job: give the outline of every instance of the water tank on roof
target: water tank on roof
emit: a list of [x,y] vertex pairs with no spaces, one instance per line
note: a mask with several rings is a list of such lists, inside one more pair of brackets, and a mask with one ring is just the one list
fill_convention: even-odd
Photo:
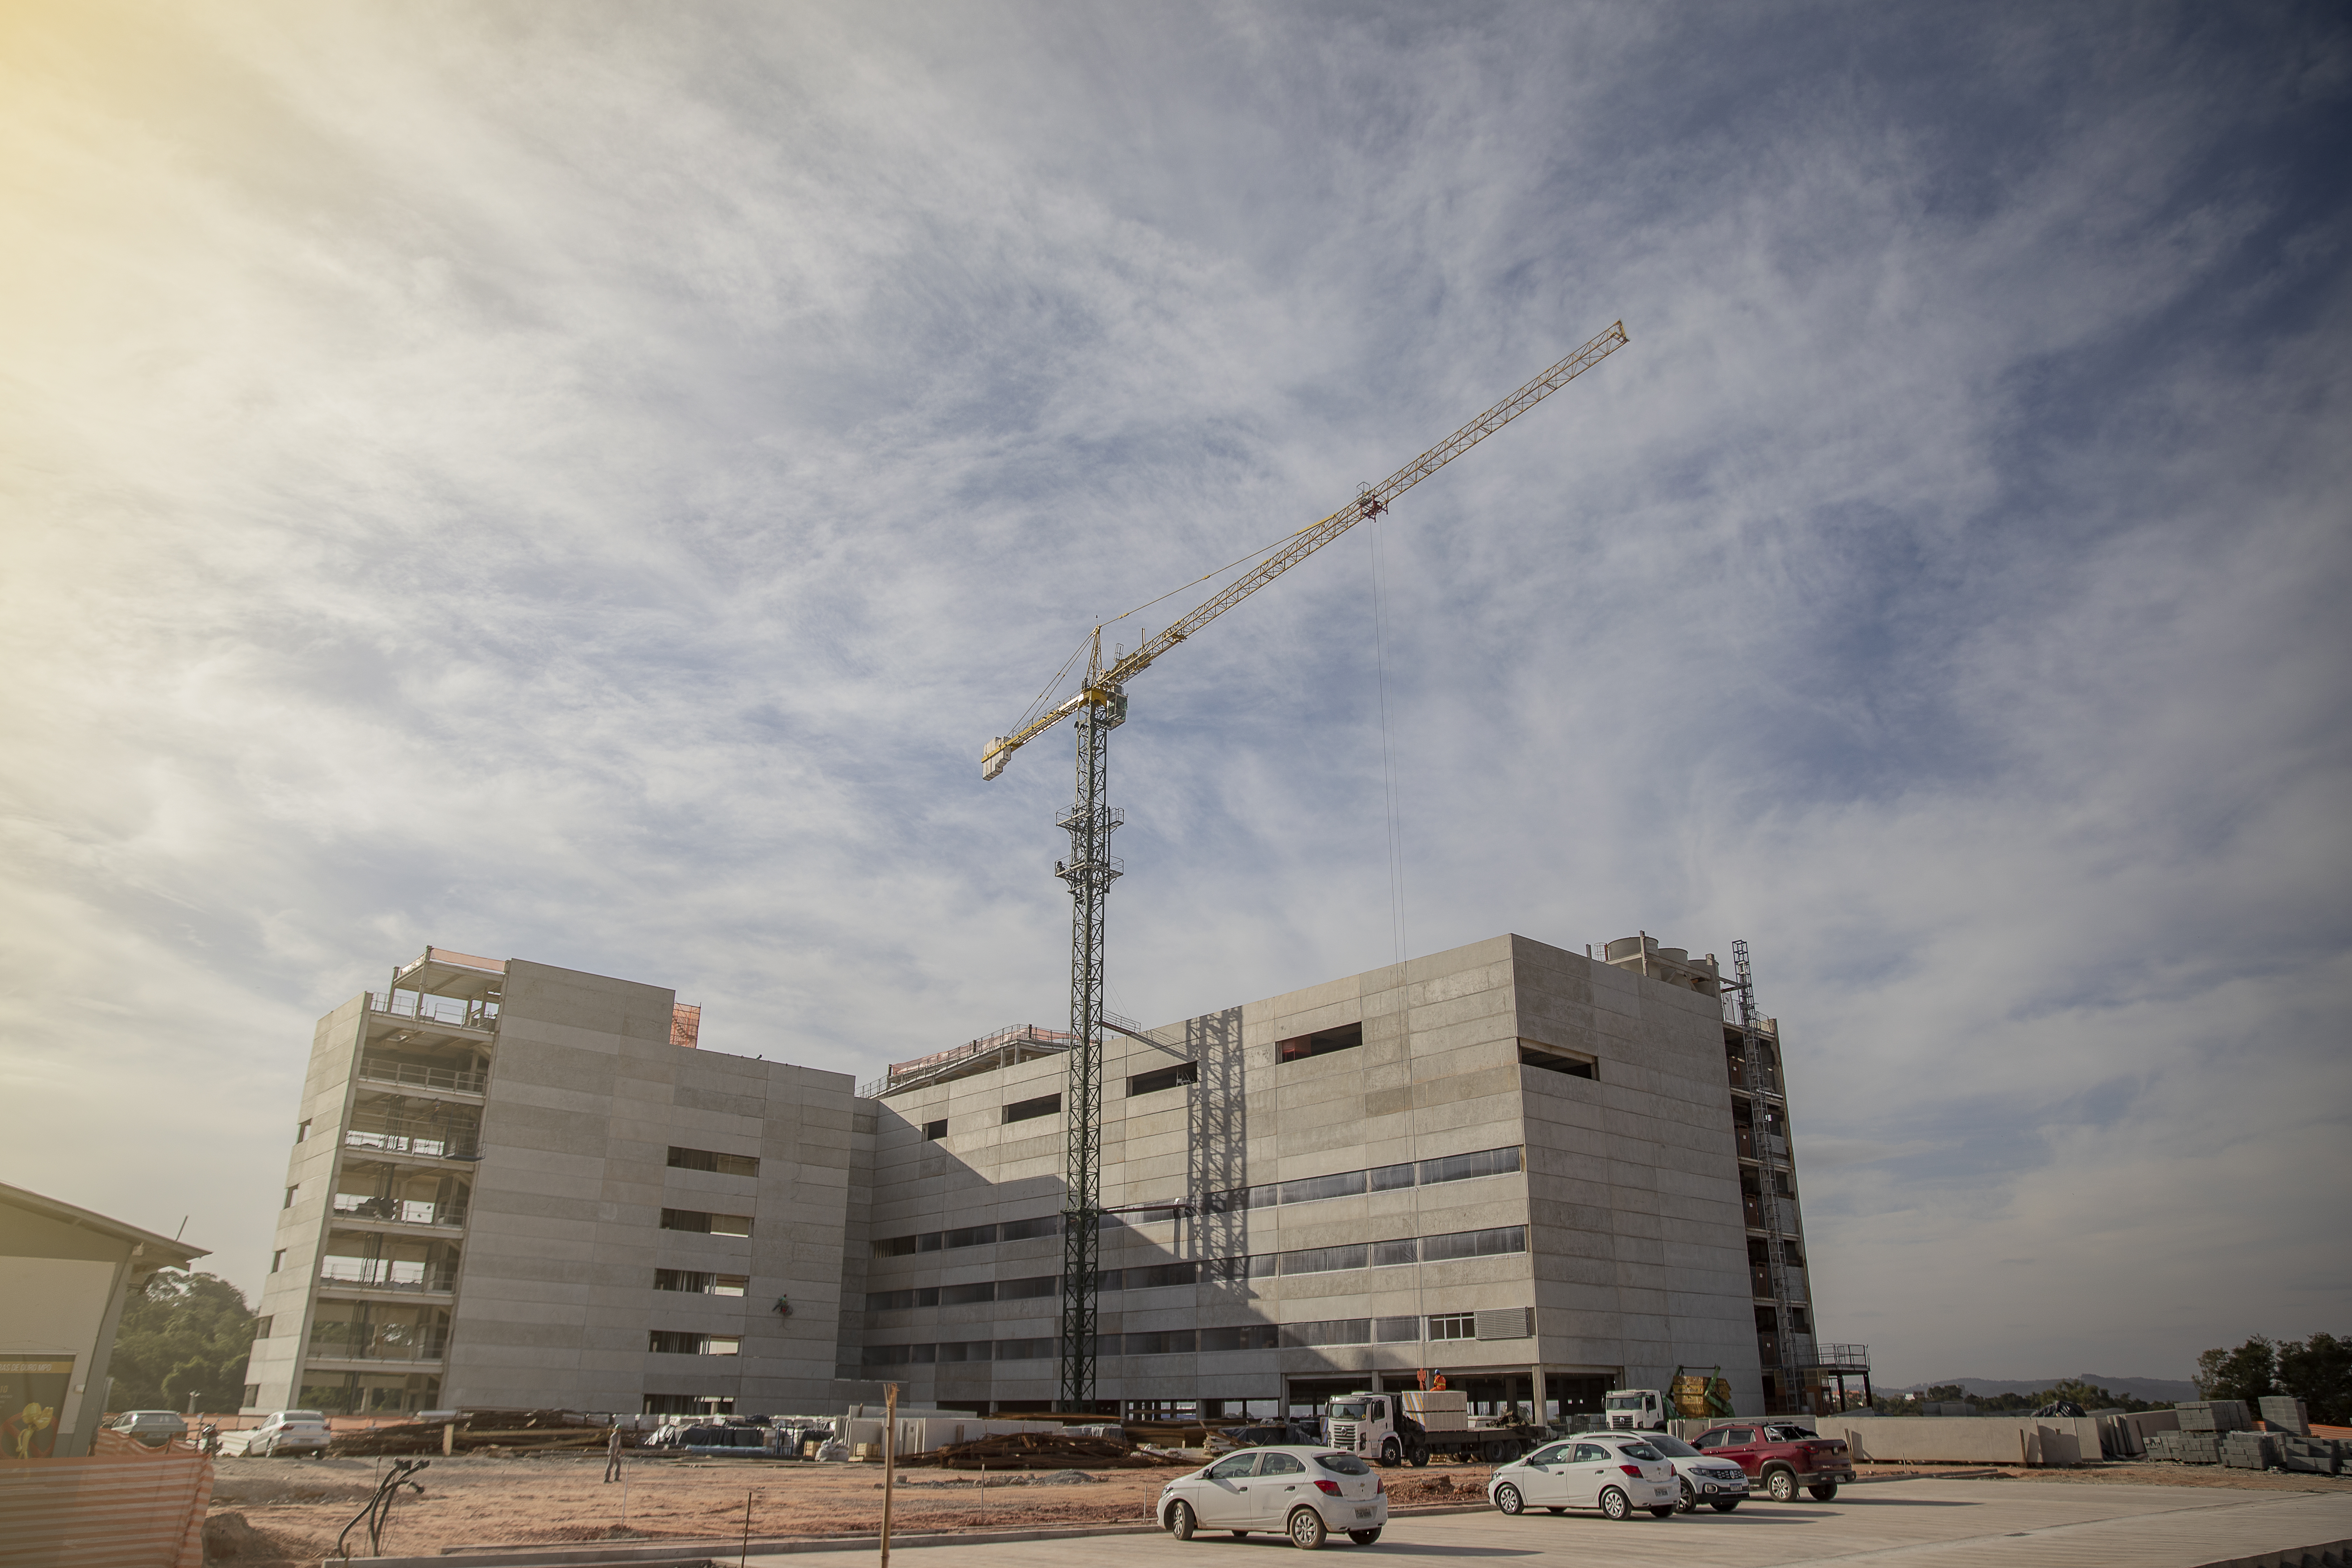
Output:
[[1653,948],[1652,952],[1659,958],[1676,964],[1687,964],[1689,956],[1686,950],[1675,948]]
[[[1637,936],[1612,940],[1606,944],[1604,954],[1606,961],[1613,963],[1641,955],[1645,939]],[[1654,942],[1653,939],[1652,947],[1654,952]]]

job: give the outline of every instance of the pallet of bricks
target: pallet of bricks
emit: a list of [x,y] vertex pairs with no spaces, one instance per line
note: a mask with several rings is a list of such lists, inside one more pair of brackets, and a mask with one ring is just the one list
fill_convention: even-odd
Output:
[[2272,1439],[2271,1466],[2291,1471],[2333,1475],[2343,1475],[2347,1458],[2346,1443],[2310,1436],[2307,1410],[2303,1401],[2290,1396],[2266,1396],[2258,1403],[2262,1418],[2268,1431],[2262,1435]]
[[2217,1465],[2224,1462],[2224,1439],[2232,1434],[2252,1429],[2252,1421],[2244,1402],[2231,1400],[2181,1402],[2174,1406],[2180,1430],[2148,1434],[2147,1458],[2192,1464]]

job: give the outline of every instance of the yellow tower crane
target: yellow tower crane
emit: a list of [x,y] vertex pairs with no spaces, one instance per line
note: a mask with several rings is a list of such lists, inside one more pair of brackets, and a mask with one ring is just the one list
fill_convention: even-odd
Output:
[[1628,342],[1620,321],[1377,485],[1366,485],[1347,506],[1285,539],[1252,569],[1105,668],[1101,658],[1101,626],[1094,628],[1078,692],[989,742],[982,751],[982,779],[998,778],[1016,750],[1068,718],[1076,725],[1076,798],[1055,823],[1070,835],[1070,856],[1055,868],[1073,893],[1069,1060],[1064,1109],[1066,1134],[1063,1294],[1059,1330],[1057,1403],[1066,1411],[1091,1411],[1094,1404],[1099,1265],[1100,1032],[1104,1029],[1104,908],[1108,887],[1124,868],[1109,852],[1109,839],[1124,815],[1107,804],[1107,734],[1127,719],[1126,683],[1217,617],[1365,519],[1379,516],[1397,498]]

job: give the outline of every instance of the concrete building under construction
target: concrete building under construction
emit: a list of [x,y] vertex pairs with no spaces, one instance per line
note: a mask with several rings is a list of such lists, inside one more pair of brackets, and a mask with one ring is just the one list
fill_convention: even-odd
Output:
[[[433,950],[318,1026],[247,1404],[365,1409],[527,1405],[625,1411],[817,1409],[898,1382],[908,1402],[997,1412],[1046,1407],[1055,1396],[1066,1035],[1011,1028],[893,1068],[876,1082],[697,1048],[695,1015],[657,986]],[[1808,1407],[1815,1386],[1859,1351],[1816,1347],[1775,1024],[1739,1008],[1727,1023],[1717,966],[1641,936],[1591,954],[1509,936],[1105,1040],[1098,1398],[1106,1410],[1218,1416],[1306,1410],[1333,1393],[1443,1373],[1481,1409],[1514,1404],[1559,1419],[1597,1408],[1602,1389],[1720,1367],[1742,1413]]]

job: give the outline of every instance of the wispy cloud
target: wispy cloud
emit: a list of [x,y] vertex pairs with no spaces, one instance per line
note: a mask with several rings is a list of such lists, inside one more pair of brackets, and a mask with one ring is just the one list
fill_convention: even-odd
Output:
[[[2324,1246],[2352,1099],[2332,1022],[2347,960],[2346,197],[2336,169],[2352,42],[2313,9],[1335,8],[436,6],[393,13],[88,6],[12,12],[0,100],[15,240],[0,256],[5,508],[5,1060],[28,1102],[7,1177],[168,1229],[151,1165],[97,1155],[115,1144],[170,1152],[197,1238],[253,1280],[310,1017],[430,941],[667,983],[704,1005],[710,1045],[856,1071],[1063,1005],[1056,741],[982,787],[976,756],[1091,624],[1322,513],[1615,317],[1633,345],[1412,497],[1382,528],[1411,947],[1422,952],[1509,929],[1573,946],[1643,928],[1705,951],[1748,936],[1788,1035],[1824,1329],[1873,1342],[1892,1377],[2105,1366],[2169,1376],[2223,1337],[2337,1326],[2352,1292]],[[1130,875],[1114,895],[1112,985],[1121,1011],[1167,1018],[1382,963],[1390,940],[1367,539],[1349,538],[1139,682],[1114,766]]]

